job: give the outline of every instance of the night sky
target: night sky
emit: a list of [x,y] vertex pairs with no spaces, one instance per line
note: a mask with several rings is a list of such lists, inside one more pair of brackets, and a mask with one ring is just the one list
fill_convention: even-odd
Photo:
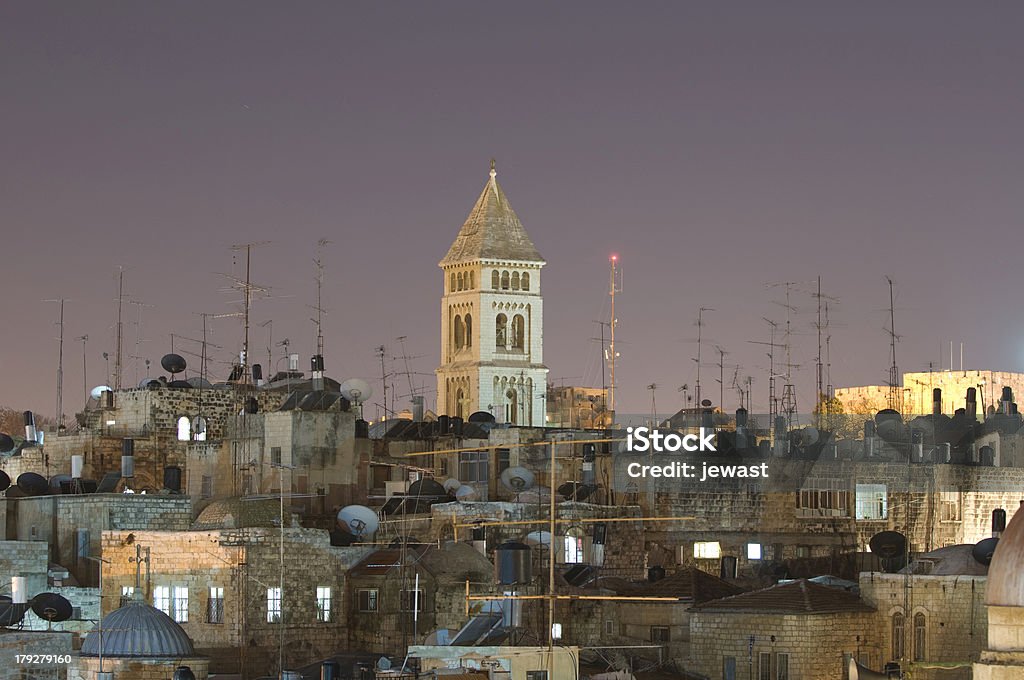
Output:
[[[106,382],[105,350],[113,355],[117,268],[124,266],[127,297],[150,306],[125,305],[124,355],[160,360],[175,334],[201,338],[200,313],[225,314],[239,309],[222,273],[239,272],[230,244],[266,240],[253,254],[253,279],[276,296],[253,304],[252,358],[265,364],[270,318],[275,343],[288,336],[305,369],[314,347],[315,244],[324,237],[327,368],[331,376],[380,378],[375,346],[386,345],[388,371],[404,371],[402,336],[414,383],[432,399],[439,346],[440,261],[480,192],[492,157],[510,200],[545,259],[545,359],[553,383],[601,385],[599,319],[607,319],[608,255],[621,254],[625,288],[618,299],[620,411],[649,410],[648,384],[656,382],[659,412],[680,406],[679,385],[693,384],[697,309],[707,306],[704,390],[718,396],[715,344],[727,351],[725,378],[754,376],[754,408],[766,408],[767,378],[762,316],[785,321],[782,290],[765,284],[792,280],[808,291],[819,274],[832,304],[832,381],[837,385],[882,384],[888,369],[886,274],[894,278],[900,370],[948,367],[949,341],[964,342],[967,368],[1024,370],[1019,294],[1024,208],[1024,6],[1016,2],[601,3],[554,3],[5,2],[0,7],[0,219],[3,239],[0,405],[54,413],[57,351],[56,298],[65,297],[65,413],[82,408],[82,335],[87,334],[88,386]],[[810,408],[816,349],[813,297],[796,292],[793,346],[802,409]],[[237,318],[211,321],[216,358],[226,362],[242,341]],[[142,361],[126,358],[125,383],[146,377]],[[398,375],[397,395],[408,395],[408,379]],[[175,347],[198,352],[198,344],[177,340]],[[735,392],[726,389],[726,408],[736,407]]]

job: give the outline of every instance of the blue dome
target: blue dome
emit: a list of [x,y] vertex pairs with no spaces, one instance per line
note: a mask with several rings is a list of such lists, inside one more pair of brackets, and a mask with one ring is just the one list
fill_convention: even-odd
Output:
[[83,642],[80,652],[81,656],[100,656],[100,631],[102,631],[102,652],[104,657],[138,657],[179,658],[196,656],[192,642],[181,626],[165,613],[139,600],[134,600],[105,616],[100,625],[88,634]]

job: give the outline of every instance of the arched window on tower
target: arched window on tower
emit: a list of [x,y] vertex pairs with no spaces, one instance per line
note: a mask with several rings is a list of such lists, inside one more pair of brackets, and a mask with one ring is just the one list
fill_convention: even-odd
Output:
[[473,343],[472,317],[468,312],[465,316],[465,347],[471,347]]
[[189,441],[191,437],[191,421],[189,417],[185,416],[181,416],[177,422],[177,439],[180,441]]
[[499,282],[500,276],[498,270],[492,270],[491,281],[492,289],[496,290],[499,289],[500,281]]
[[914,615],[913,661],[920,662],[925,660],[926,650],[926,619],[925,614],[920,612]]
[[456,289],[456,276],[453,271],[450,275],[449,291],[453,293]]
[[519,423],[518,413],[519,407],[519,400],[517,387],[513,379],[509,384],[506,394],[506,422],[514,425]]
[[455,416],[460,418],[463,417],[464,406],[465,402],[465,393],[463,389],[459,388],[456,393]]
[[470,271],[468,274],[468,280],[467,289],[471,290],[475,289],[475,277],[474,272]]
[[523,272],[521,278],[521,289],[524,291],[530,291],[530,274],[527,272]]
[[500,314],[496,317],[495,328],[495,349],[505,349],[507,345],[507,329],[508,322],[505,314]]
[[456,315],[454,323],[454,344],[456,351],[461,350],[465,344],[465,327],[461,316]]
[[519,272],[513,272],[511,278],[511,290],[519,290],[520,286],[520,276]]
[[457,275],[457,286],[459,291],[464,290],[465,286],[464,278],[464,274],[460,271]]
[[501,289],[505,290],[509,289],[510,285],[510,276],[508,271],[503,271],[501,277]]
[[523,350],[525,346],[525,322],[523,316],[518,314],[514,316],[512,324],[512,348],[516,350]]

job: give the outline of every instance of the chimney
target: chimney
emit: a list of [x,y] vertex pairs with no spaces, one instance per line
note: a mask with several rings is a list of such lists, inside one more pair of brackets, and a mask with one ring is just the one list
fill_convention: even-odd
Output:
[[424,417],[424,397],[421,395],[415,395],[411,397],[412,407],[412,418],[414,422],[422,422]]
[[937,416],[942,414],[942,390],[939,388],[933,388],[932,407],[932,415]]
[[992,537],[999,538],[1004,531],[1005,531],[1007,518],[1006,517],[1006,511],[1000,507],[992,511]]
[[977,395],[976,388],[972,387],[967,388],[966,403],[966,415],[971,420],[977,420]]

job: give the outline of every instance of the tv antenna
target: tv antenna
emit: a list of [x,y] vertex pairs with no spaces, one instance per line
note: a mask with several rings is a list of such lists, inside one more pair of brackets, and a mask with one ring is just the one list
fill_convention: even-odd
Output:
[[63,356],[64,334],[64,307],[67,300],[63,298],[43,300],[46,302],[53,302],[59,304],[59,315],[56,324],[59,328],[58,345],[57,383],[56,402],[56,413],[58,432],[64,429],[64,420],[62,400],[63,398]]
[[695,400],[696,404],[700,405],[702,398],[700,377],[701,375],[702,353],[703,329],[704,324],[703,319],[704,312],[715,311],[713,308],[704,307],[700,307],[698,311],[697,328],[697,357],[693,359],[696,363]]
[[615,312],[615,295],[622,292],[622,271],[618,264],[618,254],[612,254],[609,259],[610,263],[610,284],[609,288],[610,302],[610,345],[606,359],[609,364],[609,374],[610,382],[608,390],[608,410],[614,419],[615,405],[615,363],[618,356],[615,347],[615,332],[617,325],[617,320]]
[[769,416],[771,427],[774,427],[775,419],[778,414],[778,405],[776,395],[775,351],[777,346],[776,342],[777,322],[766,317],[761,318],[768,324],[770,329],[768,342],[758,341],[747,341],[753,344],[763,345],[768,346],[769,370],[768,369],[769,378],[768,382],[769,386]]
[[888,408],[902,412],[901,406],[900,379],[896,358],[896,344],[899,338],[895,331],[894,316],[894,283],[891,277],[886,276],[889,290],[889,326],[887,330],[890,337],[890,364],[888,382],[889,391],[888,396]]
[[314,261],[316,268],[316,283],[317,287],[315,312],[317,317],[313,320],[316,326],[317,338],[317,345],[316,354],[313,359],[312,376],[314,383],[319,389],[323,389],[324,367],[324,344],[322,328],[322,318],[325,311],[322,305],[322,291],[324,267],[323,262],[323,251],[330,242],[325,238],[320,238],[317,243],[317,252]]
[[243,293],[243,339],[242,350],[240,354],[241,380],[242,384],[248,384],[251,379],[248,368],[249,364],[249,339],[251,303],[255,294],[265,294],[269,292],[269,288],[253,284],[251,280],[251,253],[253,248],[269,244],[270,240],[231,245],[231,250],[237,252],[245,250],[245,276],[244,280],[233,275],[221,274],[233,282],[232,288]]

